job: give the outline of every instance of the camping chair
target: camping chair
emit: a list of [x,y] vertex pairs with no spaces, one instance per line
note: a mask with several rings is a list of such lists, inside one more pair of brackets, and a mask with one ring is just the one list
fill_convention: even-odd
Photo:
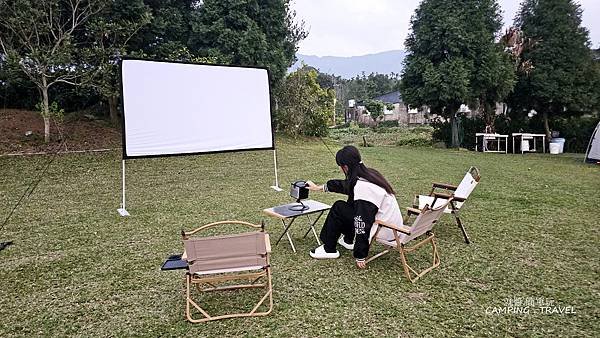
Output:
[[[413,214],[417,216],[409,226],[401,226],[387,223],[380,221],[376,221],[377,229],[372,239],[386,247],[385,250],[373,256],[366,261],[367,263],[393,250],[399,252],[401,261],[406,277],[413,283],[427,273],[440,265],[440,260],[435,239],[435,235],[432,230],[433,226],[439,219],[448,205],[454,198],[450,197],[443,203],[433,210],[429,205],[425,205],[423,209],[409,212],[407,219],[408,222]],[[406,254],[411,252],[429,243],[432,245],[432,265],[424,269],[419,272],[409,265],[407,259]],[[380,237],[380,231],[385,228],[392,231],[393,235],[393,239]],[[417,243],[409,247],[405,245],[414,240],[419,240]]]
[[[205,225],[189,232],[182,232],[185,249],[183,257],[188,263],[188,271],[186,275],[186,317],[190,322],[195,323],[234,317],[263,316],[270,313],[273,307],[271,273],[269,258],[271,248],[268,234],[264,232],[264,224],[258,225],[240,221],[223,221]],[[264,295],[249,312],[219,315],[215,316],[211,315],[192,299],[191,292],[192,285],[196,285],[197,289],[200,294],[205,292],[249,288],[266,288]],[[189,238],[202,230],[224,224],[246,225],[258,231],[237,234],[194,238]],[[256,310],[269,298],[268,310],[260,312]],[[228,285],[230,281],[245,280],[247,284]],[[192,312],[193,308],[204,316],[195,320]]]
[[470,240],[466,231],[460,219],[459,214],[460,209],[471,193],[475,188],[480,180],[480,175],[479,170],[475,167],[471,167],[466,174],[458,186],[447,184],[433,182],[429,195],[421,195],[415,196],[413,204],[412,212],[418,209],[422,209],[427,204],[435,206],[433,201],[436,199],[438,204],[443,203],[452,195],[453,199],[443,213],[450,213],[454,215],[456,222],[462,233],[467,244],[469,244]]

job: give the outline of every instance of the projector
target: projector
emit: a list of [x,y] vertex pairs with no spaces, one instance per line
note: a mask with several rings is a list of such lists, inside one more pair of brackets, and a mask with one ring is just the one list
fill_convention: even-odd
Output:
[[300,200],[308,199],[309,192],[308,187],[306,181],[297,181],[292,183],[291,182],[290,196],[296,200],[298,202],[302,201]]
[[297,204],[289,206],[289,209],[293,211],[298,211],[302,212],[309,209],[309,206],[303,204],[301,200],[307,199],[309,194],[308,186],[306,181],[298,181],[291,183],[290,196],[295,199]]

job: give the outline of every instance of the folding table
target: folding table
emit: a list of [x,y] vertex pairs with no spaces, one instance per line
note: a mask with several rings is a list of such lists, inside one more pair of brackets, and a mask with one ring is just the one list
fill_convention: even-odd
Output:
[[[541,138],[542,144],[542,152],[545,153],[545,149],[546,135],[544,134],[522,133],[512,133],[512,137],[513,153],[516,153],[515,144],[515,138],[520,140],[519,148],[521,149],[521,153],[528,152],[533,152],[537,151],[536,146],[536,139]],[[533,140],[533,147],[526,150],[520,145],[525,141],[529,142],[529,140]]]
[[[476,133],[475,151],[478,151],[478,140],[480,136],[482,139],[482,152],[497,152],[501,153],[502,152],[507,153],[507,145],[508,135],[497,134],[485,133]],[[487,147],[489,142],[493,142],[497,144],[496,150],[491,150]],[[501,149],[502,141],[503,139],[504,150]]]
[[[297,210],[300,205],[299,203],[293,203],[281,205],[266,209],[263,210],[264,213],[270,216],[280,219],[282,223],[284,231],[275,243],[277,246],[285,234],[295,254],[296,250],[288,230],[299,216],[307,216],[310,223],[309,228],[304,235],[304,239],[312,229],[313,234],[319,246],[321,245],[314,226],[323,214],[323,213],[331,208],[331,206],[314,200],[305,200],[301,203],[308,208],[304,210]],[[318,214],[315,220],[311,222],[310,214]]]

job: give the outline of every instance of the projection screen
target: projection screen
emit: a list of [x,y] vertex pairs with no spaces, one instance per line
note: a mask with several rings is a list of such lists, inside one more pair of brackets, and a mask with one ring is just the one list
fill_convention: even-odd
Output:
[[123,109],[123,158],[128,158],[179,155],[240,150],[274,149],[271,119],[269,77],[266,69],[258,68],[179,63],[133,59],[124,59],[121,64]]

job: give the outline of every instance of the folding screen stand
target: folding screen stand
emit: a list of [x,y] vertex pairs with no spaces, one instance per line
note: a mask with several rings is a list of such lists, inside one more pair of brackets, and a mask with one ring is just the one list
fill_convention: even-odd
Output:
[[[117,209],[118,213],[122,216],[130,216],[129,212],[126,210],[125,189],[125,160],[122,160],[122,199],[121,208]],[[284,190],[279,187],[277,168],[277,165],[276,150],[273,151],[274,157],[275,179],[275,185],[271,186],[271,188],[279,192]]]
[[276,151],[275,149],[273,150],[274,160],[275,179],[275,185],[273,186],[271,186],[271,188],[279,192],[283,190],[279,186],[277,168],[277,164]]
[[121,208],[117,209],[117,210],[121,216],[130,216],[126,209],[125,194],[125,161],[123,158],[122,163],[122,201]]

